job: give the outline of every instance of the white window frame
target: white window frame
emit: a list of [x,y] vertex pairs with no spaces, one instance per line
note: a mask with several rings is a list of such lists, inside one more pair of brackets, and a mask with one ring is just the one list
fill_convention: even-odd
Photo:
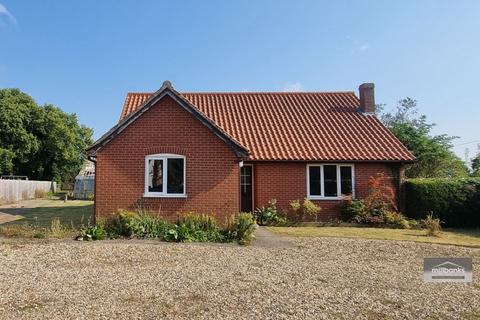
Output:
[[[145,156],[145,165],[144,188],[144,193],[143,197],[154,197],[177,198],[187,198],[186,189],[186,160],[185,156],[181,155],[173,154],[153,154]],[[168,188],[167,184],[168,174],[168,159],[183,159],[184,168],[183,169],[183,193],[167,193]],[[149,180],[149,160],[163,160],[162,171],[162,182],[163,192],[150,192],[148,184]]]
[[[311,200],[340,200],[343,198],[341,194],[341,184],[340,167],[350,167],[352,172],[352,198],[355,198],[355,168],[354,164],[344,163],[314,163],[310,164],[307,164],[306,169],[307,198]],[[323,167],[326,165],[335,165],[337,174],[337,196],[333,197],[329,196],[324,196],[325,192],[324,183],[324,172]],[[310,167],[320,167],[320,177],[321,191],[321,195],[310,195],[310,179],[309,177]]]

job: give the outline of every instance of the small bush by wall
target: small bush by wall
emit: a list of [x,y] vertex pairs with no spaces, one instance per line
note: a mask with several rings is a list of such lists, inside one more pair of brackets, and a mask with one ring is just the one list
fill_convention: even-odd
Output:
[[468,227],[466,228],[480,227],[480,178],[470,178],[468,179],[410,179],[405,182],[406,200],[406,215],[411,218],[418,219],[424,219],[431,213],[442,221],[444,227]]

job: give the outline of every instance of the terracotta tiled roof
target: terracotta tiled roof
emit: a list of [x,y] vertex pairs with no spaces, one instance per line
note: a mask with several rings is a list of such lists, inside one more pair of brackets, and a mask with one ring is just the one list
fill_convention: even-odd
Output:
[[[188,101],[226,132],[249,150],[249,160],[256,160],[363,161],[411,161],[415,158],[401,143],[375,116],[358,112],[359,100],[353,92],[299,92],[297,93],[179,93]],[[121,115],[120,121],[141,106],[152,94],[148,93],[128,93]]]

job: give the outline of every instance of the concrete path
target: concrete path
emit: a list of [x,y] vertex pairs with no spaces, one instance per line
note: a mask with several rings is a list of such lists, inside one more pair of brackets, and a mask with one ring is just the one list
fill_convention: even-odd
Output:
[[0,212],[0,225],[5,223],[17,220],[21,218],[21,217],[16,215],[12,215]]
[[291,241],[272,232],[265,227],[258,227],[254,233],[255,239],[252,244],[254,247],[277,248],[290,248],[295,246]]

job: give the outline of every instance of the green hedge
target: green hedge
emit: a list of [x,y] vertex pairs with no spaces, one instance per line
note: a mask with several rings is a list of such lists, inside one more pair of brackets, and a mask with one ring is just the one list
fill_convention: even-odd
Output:
[[431,212],[443,222],[443,227],[468,227],[466,228],[480,227],[480,178],[471,178],[467,179],[410,179],[406,181],[406,215],[411,218],[418,219],[423,219]]

